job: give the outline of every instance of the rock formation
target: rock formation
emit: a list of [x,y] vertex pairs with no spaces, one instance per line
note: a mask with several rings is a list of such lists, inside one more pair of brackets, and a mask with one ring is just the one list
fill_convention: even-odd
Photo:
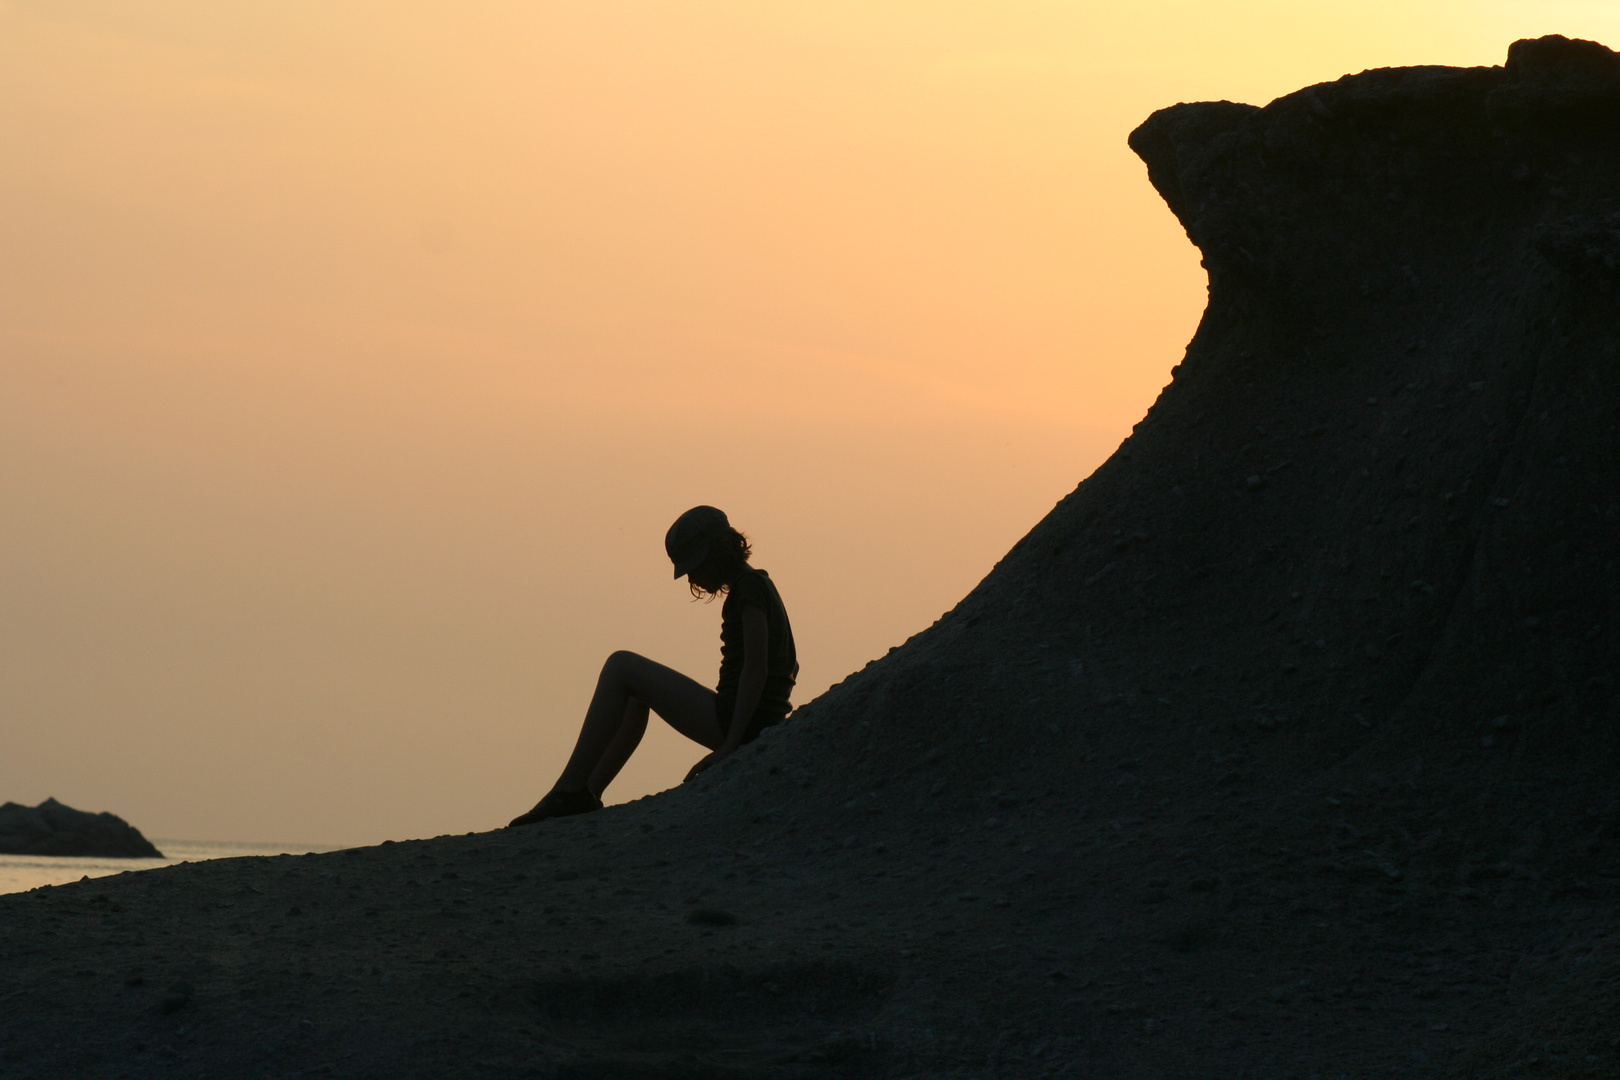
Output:
[[[212,862],[0,900],[4,1040],[16,1076],[292,1073],[597,1077],[1254,1077],[1616,1075],[1612,1010],[1620,950],[1620,698],[1620,67],[1601,45],[1550,38],[1514,44],[1505,68],[1373,70],[1255,106],[1184,104],[1154,114],[1130,140],[1209,268],[1209,308],[1171,384],[1118,452],[1034,528],[954,611],[698,780],[654,799],[520,830],[292,859]],[[51,928],[74,918],[84,930],[73,964],[132,977],[67,980]]]
[[77,810],[49,797],[36,808],[10,802],[0,805],[0,854],[46,856],[72,856],[162,858],[162,853],[136,829],[111,813],[93,813]]

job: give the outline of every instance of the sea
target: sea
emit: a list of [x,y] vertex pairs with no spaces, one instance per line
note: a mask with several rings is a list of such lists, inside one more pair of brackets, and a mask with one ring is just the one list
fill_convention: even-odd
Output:
[[163,858],[54,857],[0,854],[0,894],[30,891],[36,888],[191,862],[222,858],[314,853],[339,849],[331,846],[213,841],[198,841],[154,839],[153,844],[164,854]]

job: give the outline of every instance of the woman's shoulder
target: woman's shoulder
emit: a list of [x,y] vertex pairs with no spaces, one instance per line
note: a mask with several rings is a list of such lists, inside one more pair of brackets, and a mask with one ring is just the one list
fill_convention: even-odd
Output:
[[752,567],[745,567],[729,587],[729,599],[763,608],[768,610],[774,595],[774,587],[765,571]]

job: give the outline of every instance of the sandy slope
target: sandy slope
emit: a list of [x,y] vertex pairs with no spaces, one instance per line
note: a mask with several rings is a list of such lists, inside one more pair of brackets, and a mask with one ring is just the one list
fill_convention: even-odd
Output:
[[1110,1077],[1615,1076],[1620,1070],[1614,1007],[1620,814],[1615,775],[1620,659],[1620,296],[1620,68],[1608,50],[1546,39],[1515,46],[1506,68],[1381,70],[1298,92],[1261,110],[1227,103],[1179,106],[1154,115],[1131,139],[1211,270],[1210,308],[1173,383],[1116,456],[1060,505],[948,617],[829,692],[714,774],[659,798],[538,827],[321,855],[200,864],[0,898],[0,1076]]

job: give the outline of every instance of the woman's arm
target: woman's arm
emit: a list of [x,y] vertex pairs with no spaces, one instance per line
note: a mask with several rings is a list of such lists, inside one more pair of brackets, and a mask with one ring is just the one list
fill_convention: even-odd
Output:
[[761,608],[750,605],[744,608],[743,617],[744,639],[744,655],[733,716],[720,751],[730,753],[740,746],[748,725],[762,697],[768,672],[768,656],[769,632],[767,615]]
[[743,610],[744,656],[734,711],[723,744],[695,764],[684,779],[690,780],[736,750],[740,746],[750,720],[762,697],[768,672],[769,625],[765,610],[748,604]]

